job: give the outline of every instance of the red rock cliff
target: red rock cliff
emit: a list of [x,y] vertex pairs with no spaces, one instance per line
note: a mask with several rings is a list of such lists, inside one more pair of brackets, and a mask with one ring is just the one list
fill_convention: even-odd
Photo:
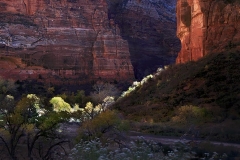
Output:
[[[44,82],[47,81],[57,83],[84,83],[92,79],[103,78],[101,79],[129,80],[134,78],[132,66],[129,53],[128,42],[122,39],[120,35],[118,26],[114,22],[108,18],[108,8],[105,0],[14,0],[0,0],[0,54],[6,56],[20,57],[26,65],[7,67],[3,65],[0,66],[0,76],[22,80],[27,79],[37,79]],[[36,68],[30,66],[41,66]]]
[[180,53],[178,55],[176,62],[179,63],[183,63],[188,61],[197,60],[207,54],[219,52],[231,49],[240,49],[240,4],[238,0],[177,0],[177,36],[180,38],[182,46]]

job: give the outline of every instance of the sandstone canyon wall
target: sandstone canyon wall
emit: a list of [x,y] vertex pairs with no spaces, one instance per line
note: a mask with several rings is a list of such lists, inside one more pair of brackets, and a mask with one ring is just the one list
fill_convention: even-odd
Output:
[[128,42],[121,37],[119,29],[115,22],[108,17],[108,5],[105,0],[0,0],[0,62],[0,76],[21,80],[30,79],[35,79],[41,82],[52,82],[57,84],[66,83],[70,84],[75,83],[85,83],[98,78],[104,79],[121,80],[127,81],[134,79],[133,69],[130,57]]
[[231,49],[240,50],[240,4],[239,0],[178,0],[177,5],[177,34],[180,40],[181,40],[182,48],[177,58],[176,63],[183,63],[188,61],[197,60],[207,54],[211,53],[215,53],[225,51]]
[[109,18],[114,20],[117,25],[119,26],[121,35],[124,39],[128,41],[132,64],[133,64],[135,76],[138,80],[145,76],[156,71],[157,68],[171,63],[175,63],[176,56],[180,50],[180,42],[176,35],[176,6],[177,0],[108,0],[109,7]]

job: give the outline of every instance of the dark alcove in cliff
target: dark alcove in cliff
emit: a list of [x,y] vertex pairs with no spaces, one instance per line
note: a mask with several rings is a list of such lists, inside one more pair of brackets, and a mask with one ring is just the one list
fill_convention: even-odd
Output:
[[115,23],[120,29],[121,35],[124,39],[128,41],[129,45],[129,49],[131,57],[131,61],[134,68],[135,79],[140,79],[149,74],[155,72],[157,68],[174,63],[177,55],[180,49],[180,42],[176,35],[176,18],[175,14],[176,0],[173,0],[166,2],[162,0],[149,1],[147,0],[140,1],[134,0],[131,1],[127,0],[116,0],[112,1],[108,0],[109,12],[109,19],[113,19]]

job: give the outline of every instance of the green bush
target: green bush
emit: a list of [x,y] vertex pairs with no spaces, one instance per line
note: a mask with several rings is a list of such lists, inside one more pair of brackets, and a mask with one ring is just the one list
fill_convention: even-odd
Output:
[[182,106],[178,108],[177,108],[175,112],[176,112],[174,117],[171,119],[173,123],[192,124],[196,124],[203,123],[205,118],[207,114],[207,110],[205,108],[201,108],[196,106],[188,105],[184,105],[186,106]]

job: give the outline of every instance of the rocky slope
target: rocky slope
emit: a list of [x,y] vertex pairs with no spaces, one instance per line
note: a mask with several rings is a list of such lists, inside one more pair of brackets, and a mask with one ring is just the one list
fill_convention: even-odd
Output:
[[[47,81],[57,83],[84,83],[87,81],[100,78],[105,79],[124,80],[126,81],[134,78],[132,65],[130,59],[129,49],[127,41],[122,39],[118,28],[113,21],[108,19],[108,8],[105,0],[91,1],[93,0],[4,0],[0,0],[0,48],[1,60],[6,59],[6,57],[13,56],[21,58],[13,61],[7,61],[8,65],[1,65],[0,71],[0,75],[7,78],[11,78],[23,80],[26,79],[36,79],[43,82]],[[18,65],[20,63],[23,65]]]
[[133,64],[135,75],[136,78],[140,79],[145,76],[156,71],[157,68],[175,62],[175,59],[180,49],[180,42],[176,35],[176,0],[113,0],[108,0],[109,8],[109,17],[114,20],[117,25],[119,26],[121,34],[124,39],[128,41],[132,64]]
[[240,5],[239,0],[178,0],[177,5],[177,34],[181,41],[182,48],[177,58],[177,63],[182,63],[193,60],[197,60],[207,54],[212,53],[220,52],[231,49],[240,50]]

